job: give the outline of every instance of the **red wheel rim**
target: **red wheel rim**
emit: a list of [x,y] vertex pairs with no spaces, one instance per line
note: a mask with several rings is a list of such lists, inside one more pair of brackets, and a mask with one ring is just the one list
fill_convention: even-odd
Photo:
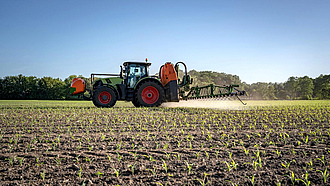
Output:
[[104,91],[100,93],[98,98],[101,103],[104,104],[108,104],[111,100],[111,94],[109,93],[110,92]]
[[145,88],[144,88],[142,92],[142,99],[145,103],[149,104],[153,104],[156,103],[159,98],[159,94],[158,90],[154,87],[153,86],[149,86]]

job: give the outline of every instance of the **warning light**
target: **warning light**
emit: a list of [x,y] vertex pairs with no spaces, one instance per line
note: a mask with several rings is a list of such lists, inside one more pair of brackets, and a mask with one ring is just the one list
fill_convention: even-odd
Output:
[[148,58],[146,58],[145,61],[148,62]]

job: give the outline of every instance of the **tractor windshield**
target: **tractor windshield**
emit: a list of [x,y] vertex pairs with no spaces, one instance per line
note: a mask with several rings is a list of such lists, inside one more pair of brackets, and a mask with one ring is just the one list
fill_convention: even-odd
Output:
[[136,82],[140,80],[142,78],[147,76],[147,67],[145,65],[135,64],[130,64],[127,68],[127,87],[129,88],[133,88],[135,86]]

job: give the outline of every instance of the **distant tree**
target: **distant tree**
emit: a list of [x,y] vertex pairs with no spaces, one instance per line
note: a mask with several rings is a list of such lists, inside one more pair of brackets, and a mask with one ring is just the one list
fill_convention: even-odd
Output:
[[321,99],[330,99],[330,75],[322,75],[322,74],[314,80],[314,89],[313,93],[316,98]]
[[273,83],[268,83],[267,89],[265,93],[264,92],[265,96],[264,96],[266,99],[273,100],[277,99],[275,95],[275,88]]
[[0,78],[0,99],[7,99],[5,95],[7,94],[5,93],[7,93],[4,79]]
[[65,99],[64,89],[65,87],[65,83],[61,80],[59,78],[55,79],[51,77],[44,77],[40,79],[39,79],[37,83],[37,94],[36,98],[39,99]]
[[220,85],[225,85],[236,84],[241,86],[242,84],[241,80],[240,80],[239,76],[223,73],[214,72],[210,71],[200,71],[192,70],[187,73],[194,79],[192,86],[203,86],[211,84]]
[[4,89],[4,95],[5,99],[20,99],[20,94],[21,94],[19,86],[20,86],[19,83],[18,76],[6,76],[3,81]]
[[298,92],[300,99],[312,99],[313,91],[314,87],[313,80],[307,76],[302,77],[298,78],[298,88],[299,86],[298,91],[300,92]]
[[26,77],[27,82],[26,85],[25,94],[25,98],[23,99],[36,99],[37,95],[38,95],[37,88],[37,84],[39,79],[37,77],[33,76],[28,76],[30,77]]
[[296,99],[297,97],[297,93],[299,89],[298,86],[298,78],[296,77],[290,77],[284,84],[284,88],[287,93],[288,93],[288,97],[291,99]]
[[245,89],[248,92],[249,96],[253,99],[261,100],[266,99],[268,99],[267,91],[268,89],[268,83],[258,82],[256,83],[251,84],[249,88]]
[[283,100],[287,98],[287,94],[284,87],[284,83],[275,83],[274,86],[275,97],[278,99]]

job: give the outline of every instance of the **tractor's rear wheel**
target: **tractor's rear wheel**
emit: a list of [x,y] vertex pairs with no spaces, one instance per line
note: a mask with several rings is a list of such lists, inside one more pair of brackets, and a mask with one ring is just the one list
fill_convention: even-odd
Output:
[[95,106],[100,107],[113,107],[116,103],[117,100],[115,92],[110,88],[108,87],[100,87],[96,89],[93,95],[93,102]]
[[139,86],[137,89],[135,97],[136,100],[139,105],[139,106],[148,107],[156,107],[162,104],[165,99],[165,95],[163,87],[159,84],[155,82],[151,81],[147,81]]
[[132,100],[132,104],[136,107],[140,107],[140,105],[137,99],[138,98],[135,98]]

